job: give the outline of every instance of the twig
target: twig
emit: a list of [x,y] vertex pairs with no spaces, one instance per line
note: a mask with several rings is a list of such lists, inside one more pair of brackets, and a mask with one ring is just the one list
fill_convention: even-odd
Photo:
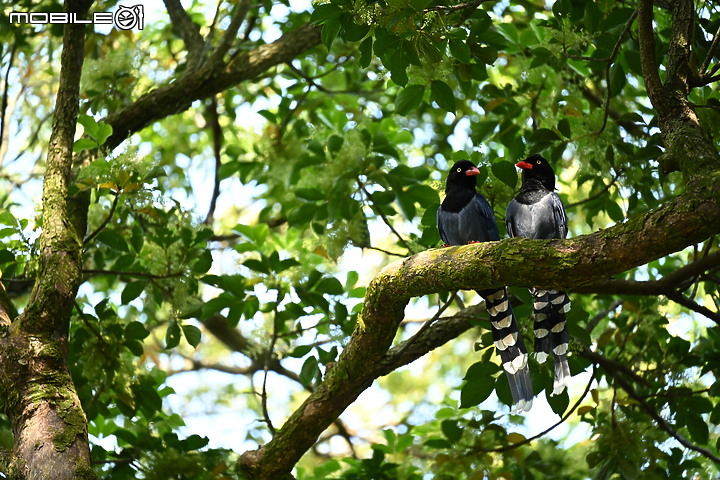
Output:
[[651,417],[655,420],[659,427],[674,438],[685,447],[697,452],[716,463],[720,464],[720,459],[707,449],[697,446],[685,438],[671,427],[659,413],[651,406],[644,399],[632,386],[625,378],[616,371],[610,369],[608,372],[627,394],[639,403],[643,410]]
[[427,8],[422,11],[425,13],[440,11],[451,12],[459,10],[463,10],[469,8],[474,8],[482,4],[492,0],[475,0],[470,2],[447,6],[436,6]]
[[386,250],[379,247],[371,246],[366,246],[368,247],[363,247],[371,250],[375,250],[385,254],[388,255],[392,256],[405,257],[406,255]]
[[230,24],[221,39],[219,44],[211,56],[209,60],[210,65],[215,66],[221,64],[224,56],[228,51],[232,45],[236,37],[238,31],[242,23],[246,18],[250,5],[250,0],[242,0],[236,7],[236,9],[232,17]]
[[219,170],[222,164],[221,159],[221,151],[223,143],[223,131],[219,123],[218,106],[216,97],[212,97],[206,116],[212,133],[214,158],[215,160],[213,191],[208,212],[204,221],[206,225],[212,224],[217,203],[220,192],[220,181]]
[[591,201],[601,196],[608,191],[614,186],[617,181],[619,177],[619,173],[617,173],[609,184],[605,185],[602,189],[589,197],[579,201],[566,205],[565,209],[570,209]]
[[471,451],[475,452],[502,452],[514,449],[531,442],[545,435],[567,420],[577,409],[583,401],[589,392],[593,381],[595,380],[596,368],[593,363],[593,370],[590,379],[587,384],[583,393],[572,407],[572,408],[565,413],[557,422],[540,433],[516,443],[491,449],[476,448]]
[[120,192],[114,192],[115,197],[112,203],[109,213],[103,221],[91,234],[87,236],[83,242],[83,246],[85,246],[92,240],[105,228],[112,218],[116,209],[120,196]]
[[122,276],[139,277],[153,279],[163,279],[179,277],[185,274],[182,272],[177,272],[165,274],[154,274],[149,272],[131,271],[108,270],[96,269],[84,269],[80,271],[84,274],[88,274],[111,275]]
[[612,95],[610,77],[610,70],[618,54],[622,42],[629,31],[638,14],[638,10],[636,9],[628,20],[623,31],[617,41],[610,55],[610,59],[607,64],[605,73],[607,90],[607,94],[604,105],[603,123],[597,133],[598,135],[606,129],[609,112],[610,100]]
[[604,319],[609,313],[613,311],[624,303],[623,298],[612,303],[609,308],[595,315],[588,323],[585,330],[589,333],[591,333],[600,321]]
[[358,179],[357,182],[361,189],[365,194],[371,203],[371,207],[381,218],[391,231],[398,239],[399,243],[401,243],[411,254],[415,253],[413,249],[409,244],[400,234],[394,227],[387,217],[377,205],[371,193],[367,189],[365,185]]
[[433,316],[433,317],[426,321],[423,325],[413,336],[403,343],[402,347],[397,351],[396,355],[400,356],[418,340],[431,326],[453,302],[457,296],[457,292],[452,292],[449,299],[443,304]]
[[262,386],[261,401],[263,416],[266,424],[271,434],[275,436],[276,430],[271,421],[267,406],[267,379],[275,344],[278,338],[277,325],[276,323],[278,318],[278,309],[282,296],[280,287],[277,292],[277,298],[273,310],[274,314],[272,318],[273,323],[271,341],[266,354],[263,371],[264,372]]
[[87,320],[86,315],[82,310],[77,301],[75,299],[74,304],[76,310],[83,321],[83,322],[92,333],[98,338],[99,342],[103,345],[107,345],[107,342],[91,323]]
[[[17,49],[17,37],[10,48],[10,57],[8,61],[4,79],[2,101],[0,107],[0,152],[4,150],[4,145],[7,140],[7,136],[5,130],[6,111],[8,106],[9,84],[10,73],[12,69]],[[0,163],[1,165],[4,154],[0,156]]]
[[200,66],[205,48],[205,42],[200,34],[199,27],[193,22],[191,18],[183,7],[179,0],[163,0],[167,11],[173,25],[183,40],[188,52],[187,67],[187,71],[191,71],[195,70]]
[[720,25],[719,25],[707,54],[705,59],[698,73],[702,74],[707,71],[708,68],[714,54],[714,52],[718,44],[718,41],[720,37]]

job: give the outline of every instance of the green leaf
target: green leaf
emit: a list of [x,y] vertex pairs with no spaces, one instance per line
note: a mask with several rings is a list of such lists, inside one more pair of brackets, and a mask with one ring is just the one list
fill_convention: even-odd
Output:
[[539,47],[532,50],[532,54],[533,58],[530,65],[530,69],[540,66],[548,64],[552,57],[552,53],[547,48],[543,47]]
[[74,142],[73,148],[73,152],[77,153],[84,150],[88,150],[96,148],[99,146],[97,142],[90,138],[83,137]]
[[626,84],[627,80],[626,75],[622,66],[620,63],[615,63],[610,70],[610,85],[611,91],[613,96],[619,95]]
[[126,326],[124,335],[126,339],[144,340],[150,334],[143,324],[137,321],[133,321]]
[[329,51],[333,42],[337,36],[341,29],[341,25],[338,19],[333,17],[326,20],[323,26],[321,34],[321,38],[322,42]]
[[200,343],[202,334],[200,329],[193,325],[182,324],[182,330],[184,335],[188,343],[196,349]]
[[451,113],[455,113],[456,110],[455,99],[452,89],[443,81],[435,80],[431,82],[431,100],[436,102],[439,107]]
[[191,272],[196,275],[200,275],[208,272],[212,265],[213,261],[212,255],[210,250],[203,250],[201,254],[198,256],[196,261],[192,264],[191,268]]
[[106,142],[107,138],[112,135],[113,131],[111,125],[102,122],[98,124],[97,134],[96,132],[95,138],[98,144],[102,145]]
[[96,237],[97,240],[111,248],[115,250],[126,252],[129,252],[128,246],[124,238],[118,233],[114,231],[110,230],[102,230]]
[[624,219],[624,214],[621,207],[616,203],[611,200],[605,203],[605,209],[611,219],[615,222],[622,222]]
[[452,56],[459,61],[463,63],[469,63],[471,56],[470,48],[468,46],[465,41],[453,37],[449,37],[449,48]]
[[567,118],[562,118],[558,123],[557,127],[561,134],[562,134],[567,138],[571,138],[572,134],[572,133],[569,121]]
[[126,339],[123,344],[128,348],[132,354],[138,357],[142,356],[144,353],[144,347],[142,342],[138,340],[134,339]]
[[79,115],[77,120],[84,128],[84,133],[89,135],[96,139],[97,139],[98,135],[98,125],[94,118],[90,116],[86,115]]
[[135,281],[127,284],[123,291],[121,295],[121,302],[126,305],[138,297],[144,290],[146,285],[146,281]]
[[518,174],[515,166],[512,162],[501,160],[503,161],[498,161],[492,164],[491,168],[493,175],[514,190],[518,180]]
[[165,337],[166,349],[170,349],[175,348],[179,344],[181,337],[181,331],[180,327],[176,321],[172,321],[168,326]]
[[144,244],[144,230],[139,224],[135,223],[133,226],[130,241],[131,246],[132,246],[136,253],[140,253]]
[[[566,388],[561,394],[555,395],[551,395],[548,391],[547,399],[553,411],[558,415],[562,416],[568,408],[569,402],[569,398],[568,393]],[[548,387],[552,389],[552,386]]]
[[405,87],[396,99],[396,112],[400,115],[405,115],[409,113],[420,105],[424,96],[425,86],[414,84]]
[[359,64],[362,68],[367,68],[371,62],[373,49],[373,41],[372,37],[368,37],[360,44],[359,49],[360,53]]
[[458,442],[461,438],[463,433],[463,429],[458,425],[458,421],[454,419],[448,419],[441,422],[441,428],[443,433],[450,443],[454,443]]
[[467,408],[478,405],[488,398],[492,392],[495,382],[491,379],[485,379],[481,380],[468,380],[463,386],[461,390],[461,395],[460,408]]
[[312,200],[312,201],[324,199],[325,195],[319,190],[315,188],[299,188],[295,190],[295,195],[300,198],[307,200]]
[[707,424],[700,415],[689,414],[686,419],[686,425],[692,439],[697,443],[701,445],[707,445],[709,440],[709,428]]
[[479,361],[470,366],[467,371],[464,379],[469,381],[472,380],[485,381],[491,384],[492,380],[489,378],[501,371],[501,367],[493,362],[489,362]]
[[209,439],[196,434],[192,434],[184,440],[181,443],[185,451],[189,451],[198,450],[208,445]]
[[309,356],[303,364],[299,376],[300,381],[303,385],[307,386],[311,385],[316,377],[319,373],[318,362],[314,356]]
[[344,293],[343,287],[341,283],[338,279],[332,277],[328,277],[321,280],[313,289],[320,292],[332,295],[340,295]]
[[327,3],[316,6],[310,17],[310,23],[318,25],[325,23],[328,20],[337,17],[343,13],[342,9],[338,6],[332,3]]

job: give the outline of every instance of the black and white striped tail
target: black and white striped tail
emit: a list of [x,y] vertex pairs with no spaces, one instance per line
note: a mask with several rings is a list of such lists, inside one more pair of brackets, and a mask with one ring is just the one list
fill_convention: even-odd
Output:
[[570,309],[570,301],[566,293],[562,291],[533,288],[530,292],[535,300],[533,306],[535,322],[534,326],[535,340],[534,346],[538,362],[543,363],[552,352],[554,359],[554,379],[552,395],[561,394],[566,387],[571,376],[567,359],[569,336],[566,327],[566,314]]
[[485,299],[487,310],[490,316],[493,341],[501,359],[509,384],[514,406],[513,410],[517,412],[530,410],[534,396],[527,362],[528,356],[526,348],[515,317],[509,302],[505,288],[486,290],[478,292]]

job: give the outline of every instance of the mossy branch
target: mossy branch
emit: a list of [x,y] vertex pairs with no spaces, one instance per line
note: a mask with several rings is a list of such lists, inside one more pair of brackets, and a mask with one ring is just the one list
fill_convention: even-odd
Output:
[[716,170],[695,181],[685,194],[677,197],[666,205],[605,230],[566,240],[541,240],[517,239],[429,250],[395,262],[384,268],[369,285],[365,299],[362,316],[355,331],[337,363],[327,375],[323,383],[293,414],[270,442],[258,450],[244,454],[241,463],[258,479],[278,478],[289,471],[306,450],[310,448],[322,431],[380,375],[388,373],[386,366],[388,352],[410,298],[444,291],[475,290],[507,285],[569,289],[608,278],[685,248],[720,232],[720,194],[716,187],[720,179],[720,161]]

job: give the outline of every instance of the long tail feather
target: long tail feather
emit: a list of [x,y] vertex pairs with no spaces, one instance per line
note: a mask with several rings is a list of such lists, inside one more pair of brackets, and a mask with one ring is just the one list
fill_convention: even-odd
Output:
[[485,299],[488,312],[490,316],[493,340],[499,355],[508,380],[514,406],[513,411],[530,411],[534,395],[527,360],[528,356],[526,348],[515,317],[509,302],[505,288],[500,289],[484,290],[478,293]]
[[562,393],[566,387],[571,377],[567,357],[569,335],[566,328],[566,314],[570,309],[570,300],[565,292],[557,290],[544,290],[535,288],[530,290],[534,300],[533,306],[535,321],[535,341],[534,345],[537,359],[542,364],[551,353],[554,358],[554,369],[553,396]]

